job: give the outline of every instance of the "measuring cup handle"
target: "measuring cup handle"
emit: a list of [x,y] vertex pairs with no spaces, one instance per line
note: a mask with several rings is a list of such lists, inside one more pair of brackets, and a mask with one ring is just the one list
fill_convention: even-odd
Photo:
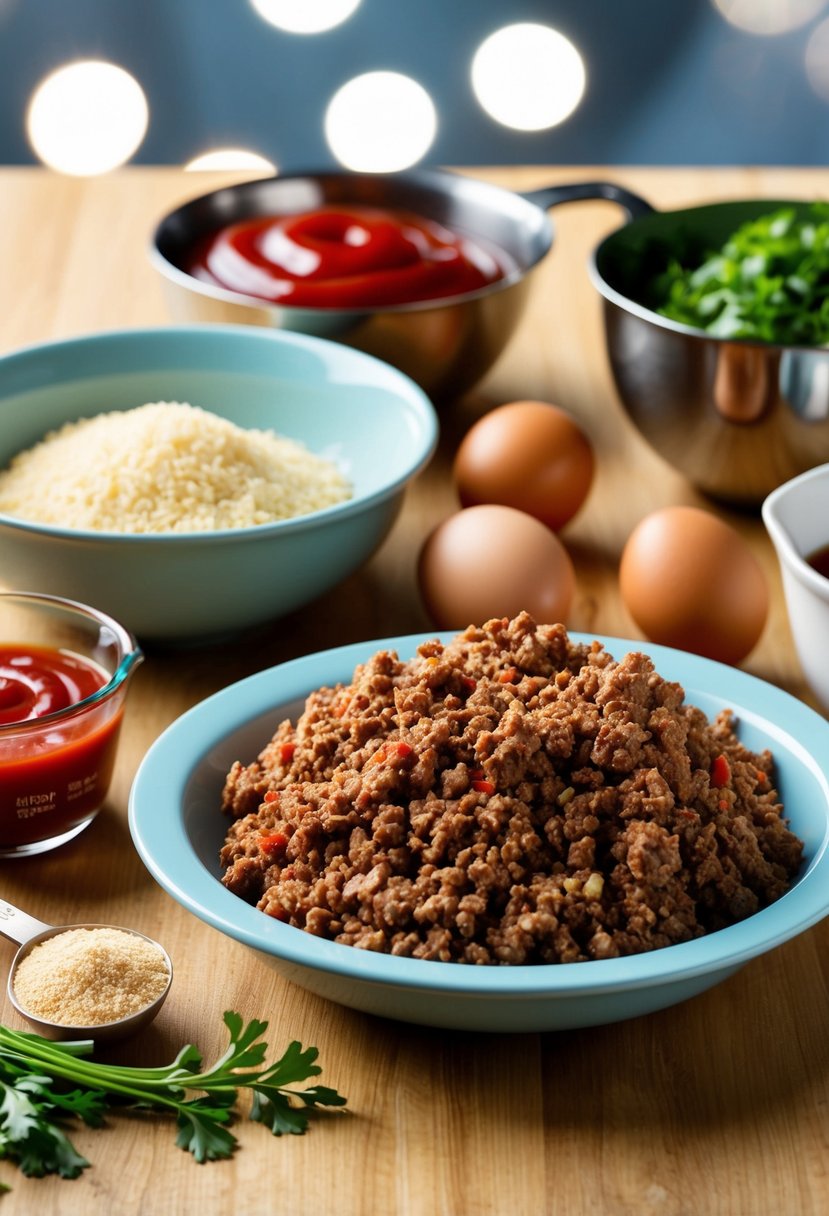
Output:
[[613,182],[599,181],[593,182],[561,184],[523,193],[523,198],[545,210],[564,203],[589,200],[604,200],[617,203],[627,212],[628,218],[632,220],[652,213],[654,209],[647,201]]
[[52,928],[49,924],[40,921],[0,898],[0,934],[8,939],[21,945],[39,934]]

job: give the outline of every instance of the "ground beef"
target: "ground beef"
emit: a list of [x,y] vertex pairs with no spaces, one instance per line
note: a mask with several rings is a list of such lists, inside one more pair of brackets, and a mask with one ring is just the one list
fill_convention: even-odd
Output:
[[482,964],[559,963],[624,956],[690,940],[747,917],[784,894],[801,864],[802,842],[788,830],[776,792],[770,753],[754,754],[740,745],[729,710],[710,723],[700,710],[684,702],[683,688],[658,676],[646,654],[630,653],[617,662],[598,643],[575,645],[562,626],[538,626],[528,614],[466,630],[446,646],[428,640],[408,662],[384,650],[356,669],[351,684],[312,692],[296,725],[286,720],[252,765],[233,764],[223,792],[223,810],[234,818],[221,853],[225,885],[268,915],[322,937],[360,948],[425,959]]

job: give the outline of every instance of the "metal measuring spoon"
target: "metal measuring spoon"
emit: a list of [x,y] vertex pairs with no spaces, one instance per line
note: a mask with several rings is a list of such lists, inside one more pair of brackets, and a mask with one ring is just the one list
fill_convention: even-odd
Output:
[[[128,1036],[150,1023],[156,1016],[168,995],[172,981],[172,965],[168,954],[157,941],[134,930],[119,926],[88,923],[52,926],[33,917],[4,900],[0,900],[0,934],[20,946],[12,962],[9,974],[7,989],[9,999],[14,1007],[42,1036],[54,1040],[94,1039],[96,1043],[111,1042]],[[120,1019],[91,1026],[63,1025],[48,1021],[32,1013],[19,1002],[14,992],[14,983],[18,966],[34,947],[47,940],[72,929],[96,929],[112,928],[147,941],[159,950],[165,960],[169,974],[167,985],[160,995],[148,1005]]]

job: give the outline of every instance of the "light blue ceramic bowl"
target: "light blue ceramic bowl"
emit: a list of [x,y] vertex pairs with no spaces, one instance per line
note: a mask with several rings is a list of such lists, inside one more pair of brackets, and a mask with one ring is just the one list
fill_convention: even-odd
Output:
[[[684,685],[687,699],[712,716],[727,706],[738,716],[740,738],[751,749],[771,748],[777,764],[778,784],[791,825],[805,842],[806,861],[797,882],[781,900],[737,925],[688,943],[629,958],[550,966],[476,967],[395,957],[336,944],[270,919],[221,886],[217,859],[227,823],[217,808],[225,775],[234,759],[252,760],[283,717],[297,715],[309,690],[349,679],[355,665],[383,647],[409,658],[422,638],[412,636],[347,646],[280,665],[231,686],[191,709],[158,738],[140,767],[130,795],[130,827],[136,847],[152,875],[182,906],[226,935],[250,947],[288,979],[323,997],[373,1014],[434,1026],[486,1031],[544,1031],[606,1023],[648,1013],[690,998],[722,981],[746,963],[820,921],[829,910],[829,724],[799,700],[739,670],[656,645],[648,648],[659,673]],[[642,644],[602,637],[609,652],[618,657]]]
[[80,600],[116,617],[142,639],[194,641],[230,633],[283,615],[329,589],[365,562],[387,534],[400,506],[407,484],[429,460],[437,439],[436,413],[424,393],[406,376],[375,358],[325,340],[247,327],[198,325],[106,333],[27,348],[0,358],[0,466],[68,420],[160,400],[179,401],[203,407],[248,428],[274,429],[333,459],[351,480],[355,493],[349,501],[299,518],[251,528],[201,533],[124,535],[39,525],[0,515],[0,578],[12,589],[27,588]]

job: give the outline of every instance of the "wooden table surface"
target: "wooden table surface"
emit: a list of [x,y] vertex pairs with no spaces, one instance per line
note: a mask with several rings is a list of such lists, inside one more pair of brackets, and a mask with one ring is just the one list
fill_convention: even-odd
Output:
[[[556,212],[557,244],[536,277],[531,306],[509,348],[483,383],[442,417],[442,449],[415,485],[390,537],[364,570],[302,612],[288,617],[266,639],[174,654],[151,653],[133,681],[114,783],[104,811],[74,843],[39,858],[1,863],[0,893],[45,921],[127,923],[164,941],[175,963],[174,990],[154,1027],[107,1056],[127,1063],[163,1063],[190,1040],[210,1056],[224,1046],[223,1010],[269,1019],[274,1049],[294,1038],[319,1047],[324,1080],[348,1096],[351,1115],[323,1119],[304,1137],[273,1138],[260,1126],[241,1123],[235,1159],[201,1166],[174,1146],[174,1128],[163,1118],[116,1117],[101,1131],[77,1130],[73,1139],[94,1164],[76,1181],[26,1179],[7,1164],[0,1171],[13,1190],[2,1201],[8,1213],[293,1213],[297,1216],[464,1216],[564,1214],[804,1214],[829,1212],[829,925],[825,923],[750,965],[711,992],[655,1015],[601,1028],[546,1035],[475,1036],[392,1023],[327,1003],[279,978],[246,949],[193,918],[153,882],[130,843],[127,796],[137,766],[157,735],[189,706],[224,686],[276,662],[335,644],[430,629],[413,578],[415,555],[427,530],[456,507],[449,475],[452,452],[463,430],[486,408],[517,398],[537,398],[561,404],[580,418],[594,441],[599,468],[589,501],[562,534],[575,560],[578,584],[570,627],[637,638],[618,594],[617,565],[623,542],[639,518],[659,505],[702,500],[646,447],[624,418],[612,387],[604,353],[599,301],[588,280],[585,259],[600,237],[621,222],[612,204],[588,203]],[[168,208],[229,178],[135,167],[100,179],[71,179],[28,168],[0,171],[0,350],[89,331],[167,323],[160,287],[145,255],[153,221]],[[481,175],[520,190],[566,180],[611,176],[662,207],[739,196],[807,196],[825,193],[826,174],[810,171],[533,168],[482,171]],[[776,563],[758,516],[730,516],[751,543],[769,577],[773,600],[766,632],[744,668],[809,700],[791,643]],[[3,1022],[24,1026],[7,1002]],[[6,965],[14,947],[2,941]]]

